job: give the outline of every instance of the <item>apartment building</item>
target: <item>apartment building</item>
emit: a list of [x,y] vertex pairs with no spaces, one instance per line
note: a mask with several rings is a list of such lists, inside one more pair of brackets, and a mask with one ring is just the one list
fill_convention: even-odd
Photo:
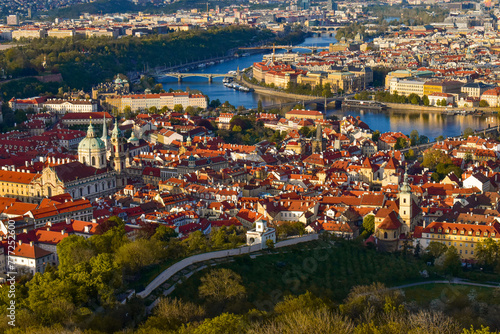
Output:
[[492,238],[498,242],[500,239],[500,225],[497,221],[491,222],[479,222],[475,223],[459,223],[437,222],[432,222],[422,230],[422,235],[416,239],[424,250],[432,242],[439,242],[444,244],[448,247],[452,246],[456,247],[462,259],[475,259],[475,252],[478,243],[488,238]]
[[397,92],[397,94],[402,95],[408,96],[412,94],[416,94],[423,98],[424,93],[424,89],[425,81],[416,79],[405,79],[393,78],[390,82],[390,93],[393,94]]

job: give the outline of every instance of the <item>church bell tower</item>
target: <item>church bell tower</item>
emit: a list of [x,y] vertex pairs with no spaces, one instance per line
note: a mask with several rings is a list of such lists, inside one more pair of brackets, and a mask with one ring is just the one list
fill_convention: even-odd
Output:
[[125,160],[126,162],[125,142],[119,131],[118,126],[117,120],[115,119],[114,129],[113,129],[111,137],[111,146],[112,150],[111,155],[112,166],[117,175],[117,187],[126,187],[126,180],[125,171],[126,167]]

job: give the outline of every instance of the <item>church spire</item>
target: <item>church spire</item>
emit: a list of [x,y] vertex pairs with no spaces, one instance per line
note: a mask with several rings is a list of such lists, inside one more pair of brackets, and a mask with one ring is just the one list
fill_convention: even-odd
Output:
[[102,137],[101,139],[106,143],[108,139],[107,129],[106,118],[105,114],[104,113],[103,120],[103,132]]
[[114,127],[112,131],[112,137],[114,138],[118,138],[119,136],[119,131],[118,127],[117,118],[115,118]]
[[405,168],[405,172],[402,186],[400,188],[400,192],[403,193],[409,193],[411,192],[411,188],[408,182],[408,180],[407,165]]
[[92,124],[92,120],[90,117],[89,126],[87,132],[87,137],[90,138],[95,138],[95,134],[93,125]]
[[322,128],[321,124],[318,124],[317,128],[316,129],[316,140],[321,141],[322,139]]

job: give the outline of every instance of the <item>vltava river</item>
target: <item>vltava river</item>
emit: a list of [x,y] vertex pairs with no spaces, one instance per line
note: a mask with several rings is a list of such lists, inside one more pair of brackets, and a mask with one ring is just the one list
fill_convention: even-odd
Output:
[[[447,136],[453,136],[460,135],[465,128],[479,129],[498,125],[497,115],[480,117],[470,116],[443,116],[437,113],[424,113],[405,111],[376,112],[348,111],[335,110],[330,112],[340,118],[347,115],[358,116],[374,130],[387,131],[400,131],[408,135],[415,128],[421,135],[425,135],[432,140],[440,135]],[[264,105],[268,105],[284,102],[282,99],[253,93],[246,93],[223,87],[222,78],[215,78],[211,84],[206,78],[196,77],[190,77],[184,78],[182,83],[178,83],[176,78],[166,77],[160,80],[167,91],[171,88],[186,90],[187,88],[200,91],[211,99],[218,99],[222,102],[229,101],[232,105],[250,108],[256,108],[260,98]],[[230,71],[235,71],[238,67],[242,69],[250,66],[255,62],[261,61],[263,54],[255,54],[250,56],[238,58],[218,64],[202,68],[191,70],[192,73],[226,73]],[[308,37],[300,46],[327,46],[331,43],[337,42],[334,37]]]

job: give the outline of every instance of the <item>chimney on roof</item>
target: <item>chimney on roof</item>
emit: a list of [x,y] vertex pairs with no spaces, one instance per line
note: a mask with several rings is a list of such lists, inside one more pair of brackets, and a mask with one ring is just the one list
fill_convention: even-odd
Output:
[[29,244],[32,248],[34,246],[34,242],[32,241],[31,240]]
[[63,235],[66,233],[66,229],[62,229],[61,232],[62,236]]
[[19,240],[18,243],[20,245],[22,245],[22,240]]
[[71,224],[71,218],[67,217],[65,221],[66,221],[66,224]]

